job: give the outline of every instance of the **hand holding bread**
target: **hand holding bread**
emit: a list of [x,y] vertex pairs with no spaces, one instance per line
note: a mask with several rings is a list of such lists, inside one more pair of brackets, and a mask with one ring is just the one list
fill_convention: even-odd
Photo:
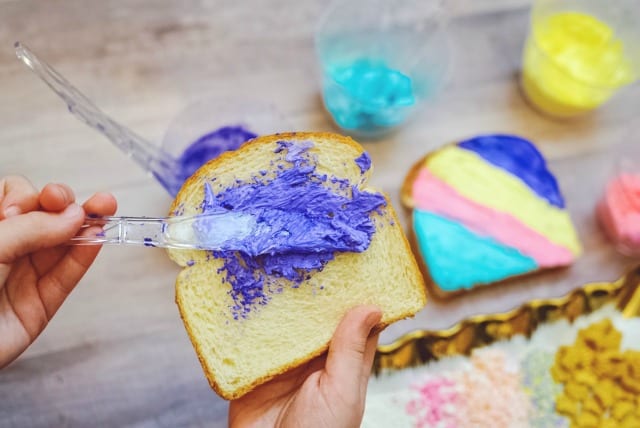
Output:
[[[386,196],[366,185],[372,171],[369,157],[360,146],[349,138],[327,133],[290,133],[256,138],[233,152],[228,152],[204,165],[182,187],[171,208],[171,215],[194,215],[210,210],[229,210],[255,216],[268,225],[279,224],[279,229],[273,229],[273,240],[288,248],[308,248],[308,243],[300,244],[300,239],[316,239],[318,252],[274,252],[265,256],[251,257],[235,252],[169,251],[170,257],[183,268],[176,281],[176,300],[186,329],[211,386],[225,399],[237,399],[274,378],[309,362],[325,352],[340,321],[349,310],[359,305],[375,305],[383,312],[375,328],[381,329],[393,322],[413,315],[426,304],[424,282],[395,213]],[[352,245],[353,251],[342,250]]]
[[276,427],[303,426],[310,428],[319,427],[354,427],[359,426],[364,410],[366,390],[378,339],[378,333],[372,330],[383,314],[374,306],[360,306],[349,311],[341,321],[330,343],[328,355],[319,357],[259,387],[242,397],[230,403],[229,420],[229,427],[272,426]]

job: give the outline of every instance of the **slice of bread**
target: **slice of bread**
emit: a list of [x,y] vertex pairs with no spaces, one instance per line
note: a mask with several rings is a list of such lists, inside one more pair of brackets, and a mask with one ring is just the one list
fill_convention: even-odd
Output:
[[428,154],[414,165],[406,177],[402,189],[402,204],[411,211],[412,223],[410,239],[426,278],[429,294],[442,299],[460,295],[476,287],[510,283],[515,284],[514,279],[537,272],[569,266],[582,253],[581,245],[556,179],[548,167],[545,159],[532,142],[517,136],[497,134],[477,136],[454,144],[447,144]]
[[[340,252],[320,270],[313,271],[308,279],[296,286],[281,278],[269,278],[278,284],[268,295],[268,301],[239,318],[232,308],[236,305],[223,269],[223,261],[206,251],[170,250],[168,255],[183,268],[176,281],[176,301],[185,326],[210,384],[225,400],[238,398],[264,382],[325,352],[336,327],[342,317],[350,308],[363,304],[374,304],[381,308],[383,315],[379,329],[401,319],[412,316],[426,304],[424,281],[393,209],[386,197],[387,205],[370,215],[376,227],[368,248],[362,253]],[[365,186],[372,169],[361,168],[355,161],[364,153],[362,147],[349,138],[327,133],[292,133],[261,137],[248,142],[237,151],[226,153],[203,166],[184,183],[171,208],[171,214],[191,215],[201,212],[205,183],[209,183],[215,194],[252,181],[264,171],[273,171],[275,162],[284,162],[285,153],[278,153],[279,142],[312,143],[309,153],[318,174],[349,182],[365,192],[377,192]]]

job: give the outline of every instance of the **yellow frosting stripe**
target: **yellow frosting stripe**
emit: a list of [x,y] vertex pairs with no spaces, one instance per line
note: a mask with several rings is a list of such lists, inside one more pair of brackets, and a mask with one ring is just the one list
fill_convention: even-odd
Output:
[[570,218],[567,211],[554,206],[536,195],[523,181],[507,172],[490,164],[473,152],[453,146],[446,146],[427,158],[425,164],[431,173],[455,189],[462,195],[472,201],[511,215],[535,231],[545,236],[552,242],[568,249],[576,256],[581,253],[581,246]]

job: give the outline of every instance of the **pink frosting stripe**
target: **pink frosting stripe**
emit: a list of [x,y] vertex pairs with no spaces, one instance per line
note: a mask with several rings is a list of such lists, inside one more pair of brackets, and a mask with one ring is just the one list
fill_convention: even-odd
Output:
[[430,211],[462,223],[467,228],[480,235],[490,237],[503,244],[517,249],[523,254],[532,258],[542,267],[551,267],[569,265],[573,260],[573,256],[568,249],[553,243],[542,235],[530,229],[517,219],[510,215],[476,203],[465,198],[449,185],[436,177],[427,170],[421,168],[413,184],[412,193],[417,208]]

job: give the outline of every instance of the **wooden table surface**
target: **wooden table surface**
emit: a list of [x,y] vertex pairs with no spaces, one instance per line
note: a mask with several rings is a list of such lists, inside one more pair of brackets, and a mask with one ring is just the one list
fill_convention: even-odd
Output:
[[[16,59],[12,42],[23,40],[113,116],[152,141],[159,142],[172,119],[185,107],[204,96],[247,100],[258,99],[273,102],[293,130],[335,130],[321,105],[312,39],[313,27],[326,2],[283,0],[259,1],[79,0],[0,1],[0,176],[20,172],[41,186],[50,181],[70,183],[82,200],[100,189],[114,192],[122,215],[164,215],[171,201],[165,190],[102,137],[73,118],[54,94]],[[210,390],[182,326],[174,301],[173,283],[178,270],[161,250],[106,247],[86,277],[37,341],[21,358],[0,372],[0,427],[146,427],[225,426],[227,405]],[[445,92],[418,119],[383,141],[363,142],[373,158],[375,169],[373,184],[387,191],[398,206],[398,193],[405,172],[416,159],[441,144],[480,133],[509,132],[532,138],[552,161],[585,244],[586,255],[570,270],[539,276],[517,285],[484,289],[447,303],[431,301],[415,319],[399,322],[384,331],[381,341],[386,343],[415,328],[441,329],[471,314],[507,310],[531,298],[561,295],[586,281],[616,279],[633,262],[615,254],[594,223],[593,207],[616,154],[632,150],[632,119],[639,120],[639,87],[629,87],[596,114],[571,122],[550,121],[531,110],[521,97],[516,80],[521,47],[527,31],[528,0],[449,1],[455,65]]]

